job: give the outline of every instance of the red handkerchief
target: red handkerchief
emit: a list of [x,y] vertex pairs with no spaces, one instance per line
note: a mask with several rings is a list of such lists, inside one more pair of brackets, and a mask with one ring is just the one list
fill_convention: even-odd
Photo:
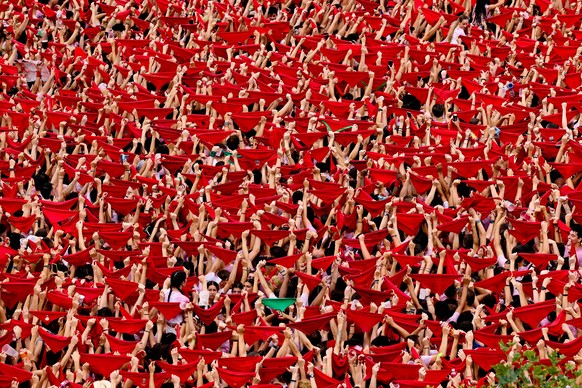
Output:
[[81,364],[88,363],[92,371],[103,376],[108,376],[115,370],[119,370],[124,365],[131,361],[131,357],[127,356],[119,355],[115,355],[111,353],[105,354],[92,354],[82,353],[81,356]]
[[109,231],[100,232],[99,235],[112,249],[117,250],[121,249],[121,248],[125,247],[129,239],[133,238],[133,229],[128,231],[118,232],[107,232]]
[[208,309],[204,309],[196,305],[193,306],[194,312],[206,326],[213,322],[216,317],[221,311],[224,304],[224,299],[219,299],[221,300]]
[[541,229],[541,222],[529,222],[518,220],[510,220],[512,227],[510,233],[522,244],[524,244],[536,237],[539,237]]
[[333,313],[322,314],[318,317],[306,319],[298,322],[289,323],[288,326],[299,330],[309,336],[311,334],[317,330],[321,329],[327,325],[330,320],[337,316],[336,312],[331,312]]
[[414,236],[419,232],[420,226],[424,220],[424,215],[420,214],[412,213],[401,213],[396,215],[397,221],[397,227],[405,233],[410,236]]
[[354,290],[360,295],[362,299],[362,303],[367,303],[365,304],[374,303],[377,305],[387,300],[391,296],[391,292],[385,292],[354,287]]
[[114,331],[126,334],[135,334],[143,330],[148,320],[136,319],[108,318],[109,323],[109,327]]
[[156,364],[162,368],[165,371],[171,375],[175,375],[179,377],[181,381],[187,381],[192,374],[196,371],[197,367],[197,363],[192,363],[177,365],[170,364],[163,361],[156,361]]
[[156,309],[161,312],[166,320],[170,320],[177,316],[177,315],[182,313],[182,309],[179,302],[160,302],[156,301],[154,302],[149,302],[149,306]]
[[280,340],[284,339],[282,335],[283,328],[278,326],[253,326],[249,327],[246,327],[244,336],[246,344],[253,344],[258,341],[268,341],[271,336],[277,334]]
[[365,333],[370,331],[377,324],[381,322],[384,316],[381,314],[366,312],[359,310],[352,310],[348,309],[346,312],[348,321],[353,322]]
[[527,261],[535,265],[537,268],[544,269],[546,268],[550,261],[555,260],[558,258],[556,254],[533,253],[519,253],[519,257],[520,256]]
[[72,337],[67,337],[63,336],[55,335],[51,333],[46,330],[41,328],[38,332],[40,336],[43,340],[46,345],[55,353],[59,352],[69,345]]
[[[15,380],[21,383],[28,381],[32,379],[32,373],[25,370],[24,369],[9,365],[5,363],[0,363],[0,376],[4,377],[5,376],[9,377],[10,381]],[[7,387],[11,386],[9,381]]]
[[555,303],[552,299],[547,301],[524,306],[514,309],[513,314],[518,318],[529,325],[530,327],[535,328],[538,326],[542,319],[544,319],[549,313],[551,311],[555,310]]
[[224,367],[231,371],[240,372],[253,372],[257,364],[261,361],[262,357],[260,356],[248,356],[244,357],[236,357],[222,358],[218,360],[219,367]]
[[277,242],[289,236],[290,232],[289,230],[252,230],[251,233],[262,240],[266,244],[270,246],[274,245]]
[[299,272],[295,272],[295,273],[307,287],[310,291],[313,291],[321,282],[321,278],[314,276],[301,272],[297,271]]
[[30,313],[31,314],[40,320],[46,325],[47,325],[54,321],[66,316],[68,312],[52,311],[29,311]]
[[233,314],[232,316],[232,320],[237,324],[242,324],[248,327],[249,326],[253,326],[254,322],[255,322],[257,317],[257,313],[255,309],[246,312]]
[[480,348],[474,350],[466,349],[464,350],[467,355],[471,355],[475,363],[482,368],[487,372],[492,369],[493,365],[499,364],[502,360],[508,358],[505,352],[501,350],[485,348]]
[[335,260],[337,256],[325,256],[327,257],[323,257],[316,259],[312,260],[312,264],[311,262],[313,268],[321,270],[326,271],[329,267]]
[[107,279],[107,283],[111,288],[114,294],[120,299],[124,301],[133,293],[138,289],[139,284],[135,282],[122,280],[112,279]]
[[106,333],[105,335],[110,345],[111,350],[114,352],[118,352],[121,354],[125,354],[132,353],[139,341],[127,341],[119,339],[110,335]]
[[461,275],[455,274],[411,274],[410,277],[420,282],[422,286],[430,289],[434,292],[439,294],[443,294],[448,287],[453,284],[454,280],[459,279]]
[[255,375],[254,371],[252,372],[246,372],[246,373],[230,371],[226,369],[222,368],[218,368],[218,372],[222,380],[224,380],[228,386],[235,388],[239,388],[243,386],[249,382]]
[[227,265],[232,262],[236,258],[237,252],[235,251],[230,250],[222,248],[210,243],[205,243],[204,245],[207,250],[208,250]]
[[230,339],[232,335],[232,331],[228,330],[230,331],[226,331],[209,334],[199,334],[197,337],[197,341],[196,345],[197,349],[206,349],[215,350],[221,346],[225,342]]
[[287,256],[275,259],[269,260],[269,263],[277,265],[280,265],[287,268],[292,268],[295,264],[303,255],[303,253],[299,253],[301,254],[290,255],[292,256]]
[[[120,371],[121,376],[125,379],[131,381],[135,385],[140,388],[148,388],[150,380],[150,373],[140,373],[136,372]],[[171,375],[167,373],[156,373],[154,376],[154,383],[156,387],[161,386],[166,380],[170,379]]]
[[458,219],[457,219],[437,225],[437,229],[442,231],[454,233],[459,234],[468,223],[469,219],[468,216],[466,217],[462,217]]
[[205,350],[193,350],[186,348],[180,348],[179,353],[186,359],[188,363],[196,362],[197,364],[201,358],[204,358],[206,364],[209,364],[218,359],[222,357],[222,352],[216,352]]

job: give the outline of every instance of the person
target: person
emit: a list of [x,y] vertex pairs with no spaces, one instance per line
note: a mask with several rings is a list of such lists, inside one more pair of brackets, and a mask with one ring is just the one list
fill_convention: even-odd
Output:
[[[182,288],[186,282],[186,273],[183,271],[174,271],[170,277],[169,282],[169,288],[163,290],[164,297],[163,298],[164,302],[173,303],[179,303],[180,309],[185,310],[190,303],[190,299],[182,293]],[[184,316],[180,313],[173,317],[165,317],[166,319],[167,328],[168,332],[176,334],[174,329],[176,325],[182,324],[184,320]]]
[[464,14],[460,15],[454,28],[451,40],[451,44],[457,45],[461,43],[460,37],[467,36],[469,25],[469,17]]

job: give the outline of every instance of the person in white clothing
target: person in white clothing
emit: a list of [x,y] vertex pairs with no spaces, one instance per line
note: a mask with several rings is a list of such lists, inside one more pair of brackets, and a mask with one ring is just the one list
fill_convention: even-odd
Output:
[[463,15],[459,16],[456,27],[455,27],[451,41],[451,43],[456,45],[461,43],[460,42],[459,38],[462,36],[467,36],[467,31],[469,24],[469,20],[468,16],[463,14]]
[[[190,302],[189,298],[183,294],[181,290],[182,286],[186,283],[186,273],[183,271],[176,271],[171,275],[170,282],[170,288],[164,290],[164,301],[172,303],[180,303],[180,307],[183,310],[187,308],[187,306]],[[171,331],[175,325],[182,323],[184,319],[183,314],[179,314],[173,317],[165,317],[167,322],[167,330]]]

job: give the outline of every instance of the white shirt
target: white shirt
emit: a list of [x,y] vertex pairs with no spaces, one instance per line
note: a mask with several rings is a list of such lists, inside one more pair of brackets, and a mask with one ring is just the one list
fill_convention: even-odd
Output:
[[466,34],[463,28],[459,27],[456,27],[453,33],[453,36],[451,40],[451,43],[456,45],[460,43],[459,41],[459,37],[462,36],[466,36]]

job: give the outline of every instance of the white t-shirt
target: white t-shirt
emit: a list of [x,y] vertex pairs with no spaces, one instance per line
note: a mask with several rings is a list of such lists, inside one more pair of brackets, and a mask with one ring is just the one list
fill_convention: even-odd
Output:
[[459,27],[456,27],[453,33],[453,36],[451,40],[451,43],[456,45],[460,43],[459,41],[459,37],[462,36],[466,36],[466,34],[463,28]]

